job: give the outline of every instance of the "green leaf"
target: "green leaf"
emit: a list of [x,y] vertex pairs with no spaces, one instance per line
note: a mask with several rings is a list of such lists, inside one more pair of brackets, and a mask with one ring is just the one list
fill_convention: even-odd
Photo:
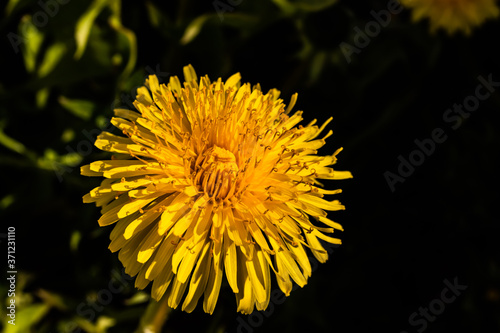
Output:
[[82,236],[81,232],[77,230],[76,230],[72,232],[70,239],[70,249],[74,252],[76,252],[78,249],[79,244],[81,240]]
[[41,109],[45,107],[47,103],[50,92],[50,89],[48,88],[44,88],[39,90],[38,90],[36,94],[36,104],[39,109]]
[[320,11],[329,7],[337,3],[337,0],[289,0],[290,3],[297,8],[306,11],[311,12],[316,11]]
[[204,14],[191,21],[185,30],[180,42],[182,45],[186,45],[192,41],[198,36],[202,29],[205,24],[211,20],[219,24],[223,24],[235,27],[241,29],[247,29],[257,25],[259,21],[257,17],[245,14],[237,13],[228,13],[224,15],[224,20],[220,21],[215,14]]
[[145,5],[150,23],[156,28],[160,27],[161,20],[163,19],[160,10],[150,1],[146,1]]
[[[32,332],[31,328],[38,322],[43,318],[50,308],[49,304],[42,303],[38,303],[29,305],[24,308],[17,310],[16,316],[15,325],[7,324],[5,326],[5,333],[19,333]],[[10,319],[8,316],[6,320]]]
[[75,136],[75,131],[71,128],[66,128],[63,132],[61,136],[61,140],[63,143],[67,143],[73,140]]
[[23,55],[23,59],[25,64],[26,71],[30,73],[34,72],[36,65],[36,60],[44,37],[43,33],[36,28],[32,22],[32,17],[26,14],[21,20],[19,27],[20,34],[25,33],[22,37],[24,40],[23,46],[21,49]]
[[16,199],[14,195],[12,194],[11,194],[4,196],[0,201],[0,209],[5,209],[11,205],[15,200]]
[[60,162],[64,165],[74,167],[80,164],[82,160],[83,159],[81,155],[75,152],[76,153],[71,152],[73,153],[70,153],[63,155],[60,156]]
[[84,329],[87,333],[106,333],[111,326],[112,328],[115,324],[115,320],[111,318],[103,316],[97,317],[97,319],[95,324],[84,318],[80,317],[74,317],[73,322],[77,324],[80,328]]
[[81,16],[76,25],[75,32],[75,36],[77,48],[74,57],[76,59],[80,59],[84,52],[86,47],[90,31],[93,25],[96,18],[101,12],[109,0],[94,0],[90,7],[89,7],[85,13]]
[[206,22],[213,17],[213,15],[205,14],[204,14],[191,21],[190,23],[186,28],[180,42],[183,45],[190,43],[199,33]]
[[309,74],[310,78],[310,82],[316,82],[320,76],[322,72],[327,59],[327,55],[326,52],[322,51],[317,53],[316,53],[312,60]]
[[67,302],[62,295],[60,295],[54,292],[43,289],[40,289],[35,292],[36,296],[37,296],[42,299],[44,303],[56,308],[62,311],[67,311],[68,309]]
[[136,293],[132,296],[132,297],[126,300],[125,303],[128,306],[135,305],[143,303],[149,300],[150,300],[150,295],[144,292],[140,291]]
[[20,154],[24,154],[26,152],[26,148],[23,144],[8,136],[3,132],[3,125],[2,127],[0,123],[0,145],[2,145],[7,148]]
[[95,108],[95,104],[93,102],[86,100],[74,99],[70,99],[64,96],[60,96],[58,100],[62,107],[69,111],[74,115],[84,120],[88,120],[90,119]]
[[97,319],[96,326],[96,332],[100,333],[104,333],[108,331],[108,328],[113,327],[116,323],[116,322],[113,318],[102,316],[101,316]]
[[21,0],[9,0],[9,1],[5,9],[6,15],[7,17],[14,11],[15,7],[19,4]]
[[52,45],[48,48],[46,52],[43,60],[38,70],[38,75],[40,78],[44,77],[50,73],[57,65],[65,53],[66,51],[66,46],[64,42],[59,42]]
[[299,10],[307,12],[313,12],[320,11],[329,7],[335,4],[338,0],[272,0],[285,14],[291,14]]

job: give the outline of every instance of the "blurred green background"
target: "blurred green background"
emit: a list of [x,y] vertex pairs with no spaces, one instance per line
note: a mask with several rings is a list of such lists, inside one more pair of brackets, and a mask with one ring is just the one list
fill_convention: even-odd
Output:
[[[100,213],[94,205],[83,204],[81,197],[101,181],[79,176],[79,166],[110,156],[91,145],[101,129],[114,131],[109,123],[114,107],[132,108],[136,88],[142,85],[147,75],[156,74],[163,83],[173,74],[182,78],[182,67],[191,63],[199,75],[207,74],[213,79],[241,72],[244,82],[260,83],[264,91],[277,87],[286,103],[294,92],[300,93],[295,110],[304,110],[305,123],[317,117],[319,124],[331,116],[334,134],[319,153],[328,154],[343,146],[337,168],[353,172],[354,179],[326,184],[345,191],[338,197],[348,210],[330,215],[344,226],[343,245],[334,250],[328,262],[316,268],[306,287],[295,290],[283,303],[273,304],[267,312],[246,316],[236,313],[236,302],[230,288],[224,283],[214,315],[204,314],[200,306],[190,315],[178,310],[170,311],[162,332],[408,332],[500,332],[500,258],[498,206],[499,130],[500,94],[495,90],[468,118],[456,124],[443,118],[446,110],[474,95],[479,75],[500,81],[499,21],[488,21],[469,36],[428,33],[428,22],[412,23],[408,9],[397,14],[348,60],[339,46],[342,42],[355,46],[356,34],[382,10],[387,10],[388,1],[283,0],[149,1],[81,0],[38,1],[11,0],[2,2],[0,30],[0,237],[2,253],[7,253],[7,227],[16,227],[16,326],[7,324],[8,282],[1,280],[3,332],[131,332],[153,320],[148,291],[136,291],[131,280],[123,276],[121,262],[107,250],[111,228],[100,228],[97,223]],[[391,190],[383,173],[397,173],[400,155],[407,159],[417,147],[414,141],[428,139],[435,128],[442,128],[448,137],[415,171]],[[446,283],[455,281],[468,287],[441,310],[438,303]],[[439,314],[414,324],[408,318],[414,313],[437,304]]]

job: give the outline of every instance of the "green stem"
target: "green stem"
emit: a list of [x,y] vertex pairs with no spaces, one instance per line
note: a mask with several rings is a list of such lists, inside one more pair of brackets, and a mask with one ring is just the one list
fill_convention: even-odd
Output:
[[172,310],[168,305],[168,297],[164,297],[158,302],[154,301],[156,300],[151,300],[146,310],[141,319],[139,326],[134,333],[160,333]]

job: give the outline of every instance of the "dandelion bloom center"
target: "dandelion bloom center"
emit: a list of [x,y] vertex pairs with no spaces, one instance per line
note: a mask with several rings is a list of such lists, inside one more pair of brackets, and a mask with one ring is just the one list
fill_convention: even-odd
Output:
[[227,150],[218,146],[214,146],[205,151],[192,165],[194,184],[199,191],[204,193],[209,197],[215,200],[216,202],[227,203],[227,199],[231,198],[238,190],[238,183],[239,169],[234,154]]
[[326,201],[323,196],[340,193],[341,189],[325,190],[318,179],[344,179],[353,177],[350,172],[334,170],[331,166],[336,163],[340,149],[327,156],[316,155],[332,132],[319,137],[331,119],[318,127],[314,121],[305,126],[298,125],[302,118],[302,111],[289,115],[297,97],[295,93],[286,109],[275,88],[264,94],[258,85],[240,84],[240,74],[234,74],[225,83],[220,79],[213,82],[206,76],[199,80],[192,66],[183,68],[186,80],[182,86],[177,77],[172,77],[167,85],[160,85],[156,76],[149,76],[144,87],[139,88],[134,105],[139,112],[117,108],[112,122],[125,136],[103,132],[94,143],[97,147],[115,154],[112,159],[94,162],[81,168],[82,175],[105,177],[101,184],[83,197],[84,202],[95,202],[103,212],[98,222],[102,226],[116,224],[110,235],[110,251],[119,253],[118,257],[129,275],[137,275],[135,286],[142,289],[152,282],[151,295],[156,301],[166,297],[170,307],[175,308],[182,303],[182,310],[192,312],[203,295],[203,311],[213,313],[224,276],[236,297],[237,311],[248,314],[256,308],[263,311],[269,305],[271,289],[271,273],[275,274],[279,288],[288,296],[292,290],[293,281],[303,287],[313,272],[307,252],[311,251],[318,261],[325,262],[329,256],[320,240],[333,244],[340,244],[340,239],[329,236],[335,229],[343,230],[341,225],[328,218],[326,212],[344,209],[338,200]]

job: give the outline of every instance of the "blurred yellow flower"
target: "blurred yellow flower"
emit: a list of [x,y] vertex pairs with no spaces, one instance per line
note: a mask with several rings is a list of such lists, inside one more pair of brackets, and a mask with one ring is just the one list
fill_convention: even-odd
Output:
[[317,179],[344,179],[353,177],[349,171],[334,171],[330,166],[336,163],[338,150],[331,156],[317,156],[317,150],[324,145],[330,131],[322,138],[317,138],[331,119],[319,127],[313,122],[304,127],[296,126],[302,119],[300,111],[288,116],[298,96],[294,94],[287,109],[275,88],[263,95],[259,85],[240,84],[240,74],[234,74],[224,83],[220,78],[212,83],[206,75],[198,81],[193,66],[184,67],[185,82],[182,86],[177,77],[171,77],[168,85],[160,85],[156,76],[149,76],[144,87],[139,88],[134,105],[139,112],[117,109],[112,121],[127,137],[102,132],[94,144],[100,149],[115,153],[114,159],[94,162],[81,168],[82,176],[105,176],[100,186],[83,197],[84,202],[93,202],[102,207],[102,216],[98,221],[101,226],[117,223],[110,235],[112,252],[119,251],[119,258],[129,275],[137,275],[136,287],[143,289],[152,281],[152,297],[157,300],[168,296],[168,305],[176,309],[187,290],[181,310],[192,312],[203,294],[203,310],[212,314],[216,304],[224,272],[229,285],[236,296],[237,310],[243,313],[266,309],[270,300],[271,272],[275,272],[278,286],[288,296],[292,289],[292,280],[302,287],[312,272],[306,248],[322,263],[329,257],[319,240],[339,245],[341,240],[325,235],[343,227],[326,217],[326,212],[344,209],[338,200],[326,201],[322,196],[342,192],[322,189]]
[[449,35],[461,30],[468,36],[474,27],[482,24],[485,20],[498,17],[500,12],[495,0],[400,0],[405,7],[412,8],[412,17],[415,22],[426,17],[430,20],[431,30],[433,32],[440,28],[445,29]]

